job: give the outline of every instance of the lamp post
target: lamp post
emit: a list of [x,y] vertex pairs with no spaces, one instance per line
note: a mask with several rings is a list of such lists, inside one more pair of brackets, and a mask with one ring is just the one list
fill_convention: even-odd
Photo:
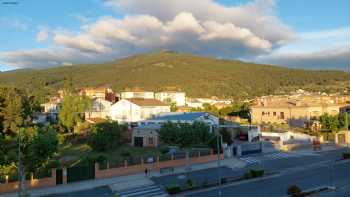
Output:
[[221,149],[222,147],[222,135],[219,133],[218,132],[217,139],[217,157],[218,167],[219,177],[218,175],[219,179],[219,187],[218,196],[222,196],[222,191],[221,184],[222,186],[221,180],[222,182],[221,178],[220,169],[221,164],[220,159],[221,161],[220,154],[221,156],[220,150],[221,152],[220,145],[221,142]]
[[25,178],[23,181],[23,177],[25,177],[24,172],[25,173],[21,158],[21,129],[19,129],[18,138],[18,173],[19,185],[18,196],[21,197],[25,197],[26,195],[26,191]]

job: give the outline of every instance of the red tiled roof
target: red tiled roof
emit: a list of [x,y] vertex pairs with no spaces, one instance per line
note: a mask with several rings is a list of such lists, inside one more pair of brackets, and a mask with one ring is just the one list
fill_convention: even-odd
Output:
[[134,98],[129,98],[131,99],[126,99],[133,103],[140,106],[168,106],[168,105],[158,100],[154,99],[150,99]]

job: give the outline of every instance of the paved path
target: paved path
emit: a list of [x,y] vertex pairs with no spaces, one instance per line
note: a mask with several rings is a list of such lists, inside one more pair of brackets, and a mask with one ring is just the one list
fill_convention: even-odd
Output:
[[117,192],[121,197],[166,197],[169,195],[158,185],[153,184],[151,185],[147,185],[130,189],[127,189]]
[[[331,196],[335,194],[335,196],[346,196],[348,197],[350,192],[349,188],[345,188],[343,187],[349,185],[350,179],[350,171],[348,170],[350,166],[350,162],[338,162],[332,171],[328,166],[316,167],[312,169],[301,170],[297,173],[287,174],[282,174],[278,176],[263,180],[263,179],[252,182],[243,183],[237,184],[232,184],[226,185],[222,187],[222,196],[225,197],[235,196],[240,197],[263,197],[267,196],[272,197],[278,197],[285,196],[287,190],[290,186],[295,184],[299,186],[303,190],[305,190],[322,186],[333,185],[337,188],[343,188],[343,189],[336,193],[332,193],[324,196]],[[199,197],[211,197],[218,196],[218,187],[199,191],[195,191],[191,193],[186,193],[188,194],[184,196]]]
[[241,157],[240,159],[249,165],[249,164],[260,163],[263,161],[272,160],[276,160],[290,158],[295,157],[293,158],[299,157],[312,156],[316,156],[319,154],[311,153],[306,153],[288,152],[273,152],[275,153],[270,153],[262,155],[248,156]]

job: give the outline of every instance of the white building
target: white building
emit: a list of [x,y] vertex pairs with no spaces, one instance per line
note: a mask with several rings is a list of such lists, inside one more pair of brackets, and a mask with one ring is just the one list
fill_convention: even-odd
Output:
[[106,118],[110,116],[110,109],[113,103],[104,99],[100,98],[94,98],[93,101],[92,110],[88,112],[85,113],[85,117],[88,118]]
[[152,99],[156,98],[154,96],[154,92],[148,91],[123,91],[125,92],[121,92],[120,95],[121,99],[139,98],[146,99]]
[[122,99],[116,103],[111,106],[110,111],[110,118],[119,122],[136,122],[148,119],[158,114],[166,112],[170,112],[170,106],[160,101],[153,99],[147,99],[133,98],[129,99]]
[[219,127],[219,118],[209,113],[203,112],[190,112],[186,113],[180,112],[171,112],[167,113],[162,113],[154,117],[154,118],[139,122],[139,125],[133,129],[132,136],[132,143],[134,146],[145,147],[157,147],[160,143],[159,134],[160,128],[161,130],[161,125],[167,122],[180,123],[185,123],[192,124],[195,122],[202,122],[206,124],[210,127],[210,131],[213,132]]
[[159,100],[166,103],[175,103],[177,107],[178,106],[185,106],[186,104],[186,96],[185,92],[166,91],[165,91],[163,92],[159,92],[155,94],[155,99]]
[[150,119],[140,122],[140,125],[161,124],[160,125],[169,121],[171,122],[178,123],[186,123],[193,124],[195,121],[202,122],[214,127],[218,127],[219,125],[219,118],[209,113],[205,112],[172,112],[168,113],[162,113],[158,115],[151,119]]
[[191,108],[203,108],[203,103],[200,101],[194,98],[187,98],[186,103],[187,106]]

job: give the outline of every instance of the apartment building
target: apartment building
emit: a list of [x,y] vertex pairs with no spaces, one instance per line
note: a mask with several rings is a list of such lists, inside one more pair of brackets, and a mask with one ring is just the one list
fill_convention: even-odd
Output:
[[177,107],[178,106],[185,106],[186,104],[186,96],[185,92],[167,91],[163,91],[165,92],[159,92],[155,93],[155,99],[159,100],[166,103],[175,103]]
[[329,97],[315,96],[269,96],[267,97],[263,97],[256,99],[255,104],[251,108],[252,122],[258,124],[265,123],[269,123],[290,124],[291,126],[295,126],[304,127],[312,118],[320,116],[324,114],[336,115],[340,112],[341,108],[347,105],[346,100],[342,99],[340,100],[335,97],[333,99]]

